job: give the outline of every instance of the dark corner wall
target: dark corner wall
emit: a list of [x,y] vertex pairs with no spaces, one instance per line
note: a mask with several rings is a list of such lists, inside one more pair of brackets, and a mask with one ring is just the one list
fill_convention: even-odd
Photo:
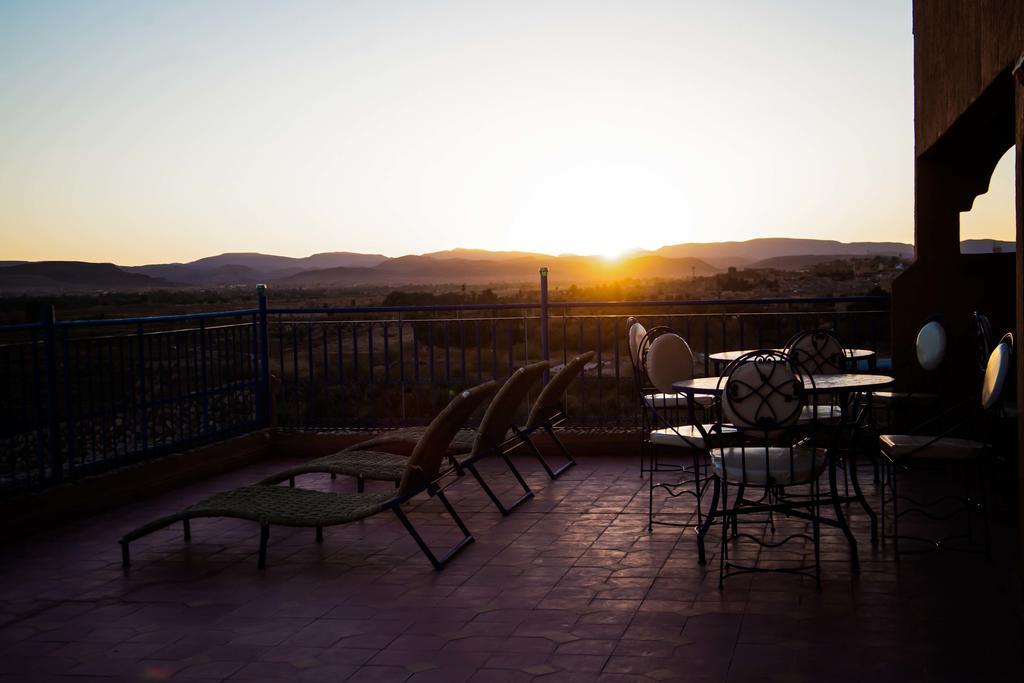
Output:
[[[912,388],[942,392],[977,391],[980,379],[975,364],[975,336],[972,312],[977,310],[990,316],[996,334],[1015,329],[1017,280],[1014,254],[959,254],[960,213],[970,210],[977,195],[985,193],[997,162],[1016,141],[1020,150],[1015,101],[1018,86],[1010,72],[1024,48],[1024,3],[1020,0],[915,0],[913,4],[915,95],[915,263],[894,282],[892,312],[894,365]],[[947,362],[939,372],[923,373],[913,360],[913,342],[921,324],[937,317],[948,330]],[[1022,195],[1018,171],[1018,198]]]
[[[1006,397],[1024,406],[1024,262],[1024,79],[1014,77],[1013,70],[1024,50],[1024,0],[913,0],[915,93],[915,264],[894,282],[892,306],[894,365],[910,372],[911,383],[944,392],[977,391],[980,377],[973,360],[975,339],[971,312],[975,309],[990,315],[995,333],[1014,330],[1017,338],[1016,396]],[[989,180],[999,158],[1016,143],[1016,257],[1012,254],[966,255],[959,254],[959,213],[970,209],[976,196],[987,191]],[[931,317],[942,317],[949,333],[948,363],[929,381],[913,362],[913,340],[919,326]],[[1024,548],[1024,460],[1018,445],[1017,478],[1018,548]],[[1024,444],[1024,421],[1018,420],[1018,444]],[[1018,553],[1020,577],[1024,580],[1024,554]]]

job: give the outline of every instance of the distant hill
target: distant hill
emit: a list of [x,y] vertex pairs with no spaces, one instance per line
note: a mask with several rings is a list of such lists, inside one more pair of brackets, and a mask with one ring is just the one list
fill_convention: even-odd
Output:
[[839,260],[857,258],[849,255],[825,254],[816,254],[814,255],[801,255],[781,256],[764,259],[747,264],[744,268],[753,269],[799,270],[816,264]]
[[227,253],[199,259],[185,265],[203,269],[220,267],[226,265],[238,265],[245,266],[257,271],[268,272],[292,269],[298,271],[316,268],[341,267],[371,267],[387,259],[385,255],[347,252],[324,252],[301,258],[253,253]]
[[547,255],[537,252],[511,251],[491,251],[479,249],[457,248],[449,250],[426,253],[421,256],[444,259],[455,258],[470,260],[484,260],[497,261],[522,258],[527,257],[543,257]]
[[856,255],[890,255],[913,259],[913,245],[895,242],[853,242],[847,243],[831,240],[784,238],[760,238],[741,242],[687,243],[662,247],[652,253],[670,257],[695,257],[722,268],[729,266],[746,267],[755,262],[774,257],[825,255],[842,257]]
[[301,258],[272,255],[251,252],[247,253],[228,253],[203,258],[187,263],[154,264],[130,267],[124,267],[126,271],[171,279],[185,284],[202,286],[225,285],[253,285],[314,269],[341,267],[371,267],[389,259],[381,254],[364,254],[349,252],[324,252]]
[[390,259],[372,268],[333,268],[303,272],[275,281],[282,286],[357,286],[362,285],[465,284],[536,283],[541,266],[549,266],[551,283],[561,285],[632,277],[645,279],[656,278],[680,278],[715,273],[716,269],[698,259],[673,259],[647,254],[609,262],[599,257],[530,255],[500,260],[457,258],[438,258],[431,256],[407,256]]
[[1014,253],[1016,249],[1016,243],[1011,241],[1002,241],[990,239],[971,239],[962,241],[960,245],[961,253],[969,254],[992,253],[998,251],[1006,253]]
[[[319,253],[300,258],[250,252],[226,253],[185,263],[165,263],[131,267],[75,262],[38,262],[0,261],[0,289],[140,289],[161,287],[251,285],[269,281],[284,286],[392,286],[428,284],[507,284],[536,283],[540,266],[549,266],[551,282],[559,286],[625,278],[648,279],[657,278],[672,279],[713,274],[730,266],[787,269],[801,268],[825,261],[861,256],[886,255],[913,258],[913,246],[896,242],[843,242],[817,239],[764,238],[738,242],[689,243],[665,246],[653,251],[636,251],[614,261],[597,256],[549,255],[523,251],[492,251],[464,248],[391,258],[381,255],[340,251]],[[1015,243],[995,240],[966,240],[961,243],[962,253],[992,253],[996,248],[1012,253]]]
[[128,273],[112,263],[92,263],[69,261],[45,261],[8,266],[0,269],[0,289],[15,291],[36,291],[40,290],[81,291],[113,289],[128,290],[140,290],[174,286],[176,283],[142,274]]

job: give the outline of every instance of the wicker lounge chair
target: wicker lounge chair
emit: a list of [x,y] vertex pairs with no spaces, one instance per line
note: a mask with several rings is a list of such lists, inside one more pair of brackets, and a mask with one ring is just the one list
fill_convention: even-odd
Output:
[[[458,429],[482,403],[499,389],[498,382],[489,382],[465,391],[452,400],[431,423],[405,463],[397,492],[335,493],[261,485],[245,486],[216,494],[176,513],[162,517],[128,532],[120,540],[123,566],[130,566],[129,546],[131,542],[179,521],[183,522],[185,542],[191,540],[190,519],[206,517],[229,517],[259,522],[260,528],[259,568],[265,567],[270,525],[316,528],[316,541],[322,541],[322,527],[358,521],[386,510],[392,510],[435,568],[440,569],[460,550],[474,539],[436,482],[447,447]],[[401,505],[424,491],[439,499],[464,536],[440,558],[434,554],[412,524]]]
[[[519,369],[505,383],[492,400],[480,423],[472,449],[467,455],[457,457],[460,468],[469,471],[504,517],[533,496],[533,492],[509,456],[523,441],[511,430],[516,412],[527,396],[530,389],[538,383],[549,366],[549,362],[543,361]],[[477,463],[484,458],[494,456],[501,458],[524,492],[509,505],[504,504],[478,470]]]
[[[534,454],[550,478],[554,480],[571,467],[577,463],[553,430],[567,419],[565,405],[563,399],[570,385],[583,371],[587,363],[595,357],[595,352],[589,351],[578,356],[568,363],[545,385],[533,406],[524,426],[520,428],[513,425],[512,429],[519,438]],[[566,460],[560,467],[554,470],[532,440],[530,435],[542,429],[557,446]]]
[[[510,433],[515,414],[530,390],[540,379],[543,373],[549,366],[547,362],[540,362],[516,370],[498,391],[489,405],[474,435],[473,444],[467,453],[455,455],[448,451],[452,469],[460,475],[468,470],[504,516],[534,494],[507,454],[523,442],[514,434]],[[406,459],[403,455],[382,450],[393,447],[406,449],[409,438],[388,440],[387,435],[371,440],[380,450],[343,450],[279,472],[259,483],[264,484],[278,483],[287,479],[294,483],[294,478],[300,474],[323,473],[347,475],[356,477],[360,487],[365,479],[397,481],[404,470]],[[503,504],[477,468],[476,463],[487,454],[500,456],[523,490],[523,495],[508,505]]]

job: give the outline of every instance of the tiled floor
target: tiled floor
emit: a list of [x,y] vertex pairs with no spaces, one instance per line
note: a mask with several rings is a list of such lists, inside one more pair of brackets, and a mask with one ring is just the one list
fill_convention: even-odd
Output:
[[[533,464],[523,462],[538,495],[508,518],[501,519],[470,480],[453,487],[452,496],[478,540],[441,572],[433,572],[393,515],[326,530],[324,543],[315,544],[312,530],[272,529],[268,569],[256,569],[257,525],[233,520],[194,520],[192,545],[184,545],[179,525],[133,544],[133,568],[122,571],[116,538],[132,526],[181,507],[210,492],[253,481],[289,462],[269,462],[65,527],[2,550],[0,562],[0,679],[4,681],[367,681],[528,681],[692,681],[1024,681],[1020,633],[1004,541],[995,565],[976,557],[940,553],[894,562],[890,552],[871,548],[863,515],[853,515],[862,555],[861,577],[851,578],[846,543],[833,528],[823,532],[824,578],[820,592],[809,579],[779,575],[740,576],[717,589],[718,531],[710,542],[707,569],[697,564],[693,533],[665,526],[646,532],[647,485],[637,474],[636,459],[584,459],[557,482],[549,482]],[[434,500],[418,506],[412,513],[435,541],[453,538]],[[299,480],[302,485],[351,491],[352,482],[316,477]],[[683,497],[670,503],[683,520],[692,514],[692,503]]]

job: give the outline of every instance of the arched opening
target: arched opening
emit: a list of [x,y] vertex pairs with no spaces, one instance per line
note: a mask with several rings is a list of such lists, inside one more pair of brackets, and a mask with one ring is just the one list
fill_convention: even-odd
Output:
[[960,253],[971,254],[1014,251],[1016,230],[1015,203],[1016,180],[1015,175],[1015,146],[1009,149],[999,160],[991,176],[987,192],[976,197],[970,211],[960,213]]

